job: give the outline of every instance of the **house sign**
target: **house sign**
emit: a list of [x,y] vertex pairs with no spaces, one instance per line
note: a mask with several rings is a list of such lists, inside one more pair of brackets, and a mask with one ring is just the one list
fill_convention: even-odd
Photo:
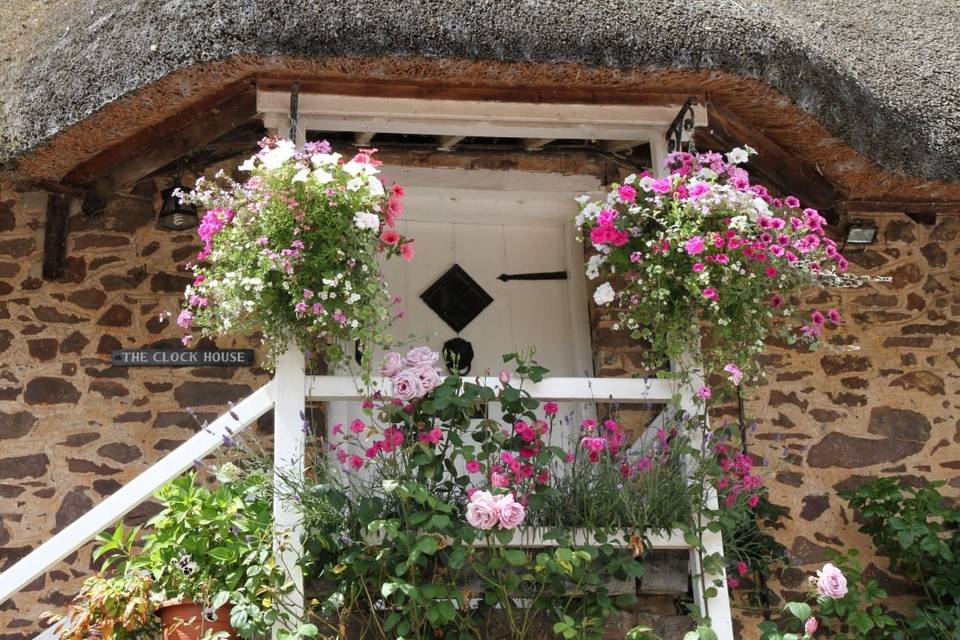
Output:
[[164,366],[168,367],[189,366],[254,366],[254,349],[221,349],[197,350],[175,349],[131,349],[129,350],[113,350],[112,355],[112,366]]

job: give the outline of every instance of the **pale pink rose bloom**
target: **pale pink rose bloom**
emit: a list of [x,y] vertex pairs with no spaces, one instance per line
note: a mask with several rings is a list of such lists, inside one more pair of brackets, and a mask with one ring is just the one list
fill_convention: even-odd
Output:
[[432,366],[418,366],[410,369],[418,378],[423,389],[424,394],[428,393],[441,384],[442,380],[438,369]]
[[406,364],[411,367],[430,366],[435,366],[439,359],[439,354],[428,347],[424,346],[410,349],[405,357]]
[[818,620],[814,617],[810,617],[805,621],[804,628],[805,633],[812,634],[816,632],[818,628]]
[[491,529],[497,525],[500,517],[499,510],[499,506],[497,500],[488,491],[475,491],[470,498],[466,513],[466,518],[469,524],[478,529],[487,530]]
[[513,529],[523,522],[526,514],[524,506],[520,503],[515,501],[512,494],[505,494],[497,497],[499,509],[499,518],[500,526],[505,529]]
[[398,352],[389,352],[384,356],[384,360],[381,366],[380,371],[383,376],[390,378],[396,375],[403,368],[403,358]]
[[510,373],[505,370],[500,370],[498,378],[501,384],[505,385],[509,383],[510,379]]
[[406,402],[424,396],[424,391],[421,382],[419,378],[414,371],[408,369],[398,372],[392,379],[392,395],[401,401]]
[[841,570],[831,563],[826,563],[822,569],[817,572],[816,590],[822,596],[833,599],[841,599],[846,595],[848,590],[846,579]]

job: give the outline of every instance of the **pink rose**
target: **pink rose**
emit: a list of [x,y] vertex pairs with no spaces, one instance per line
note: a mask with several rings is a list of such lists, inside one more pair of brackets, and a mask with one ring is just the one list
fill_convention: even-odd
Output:
[[847,581],[841,570],[831,563],[826,563],[822,569],[817,572],[816,589],[819,595],[832,599],[842,599],[847,593]]
[[408,402],[424,395],[424,391],[420,380],[414,371],[409,369],[398,372],[392,379],[392,393],[394,397],[404,402]]
[[397,374],[403,368],[403,359],[398,352],[389,352],[384,356],[384,360],[381,366],[380,371],[383,376],[391,378]]
[[466,518],[469,524],[477,529],[488,530],[493,528],[498,524],[500,517],[498,501],[488,491],[475,491],[470,498],[466,513]]
[[414,368],[423,366],[426,367],[436,365],[439,359],[439,354],[428,347],[424,346],[410,349],[404,359],[407,365]]
[[466,470],[471,473],[476,473],[480,471],[480,463],[476,460],[471,460],[466,463]]
[[557,415],[559,408],[557,402],[546,402],[543,407],[544,413],[548,415]]
[[526,514],[525,509],[523,505],[515,501],[512,494],[507,494],[496,497],[499,509],[499,521],[501,528],[508,529],[513,529],[523,522]]
[[816,632],[818,628],[818,620],[814,617],[810,617],[805,621],[804,626],[804,631],[808,634],[812,634]]
[[510,380],[510,373],[504,369],[499,372],[498,379],[502,385],[507,385]]
[[354,419],[350,425],[350,429],[353,433],[358,434],[364,431],[366,427],[362,421],[358,419]]
[[497,472],[493,472],[491,475],[491,482],[492,486],[500,488],[505,488],[509,486],[509,480],[505,474]]
[[439,370],[436,367],[432,366],[419,366],[411,368],[410,371],[416,375],[420,382],[424,394],[428,393],[440,385],[442,381]]

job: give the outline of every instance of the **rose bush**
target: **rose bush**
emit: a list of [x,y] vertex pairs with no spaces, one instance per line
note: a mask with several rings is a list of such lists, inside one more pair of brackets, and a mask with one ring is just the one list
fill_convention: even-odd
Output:
[[181,327],[207,335],[260,332],[271,349],[271,363],[291,341],[307,352],[323,351],[332,362],[341,362],[353,355],[356,340],[369,358],[375,346],[390,343],[385,330],[394,314],[378,262],[379,256],[413,258],[412,242],[396,232],[395,223],[402,211],[403,187],[381,180],[373,149],[364,149],[347,161],[325,142],[308,143],[299,149],[289,140],[264,139],[260,151],[239,167],[250,175],[242,184],[220,173],[213,181],[200,178],[192,191],[181,198],[206,210],[198,232],[204,244],[192,267],[194,281],[185,289],[185,306],[176,320]]
[[[305,476],[282,477],[281,493],[303,507],[307,523],[305,572],[326,590],[314,610],[316,624],[337,634],[341,628],[385,638],[527,638],[536,636],[544,619],[550,620],[555,634],[567,638],[601,638],[607,617],[635,600],[633,589],[612,592],[609,585],[641,575],[647,533],[673,531],[678,525],[693,533],[698,512],[708,521],[706,491],[725,475],[718,455],[710,444],[693,445],[703,439],[703,421],[677,411],[649,444],[634,446],[614,415],[576,425],[556,402],[538,403],[524,388],[526,381],[540,381],[546,370],[514,353],[505,358],[515,364],[519,385],[503,370],[492,387],[454,375],[438,378],[438,353],[416,347],[405,354],[389,352],[382,363],[385,387],[363,402],[364,416],[332,427],[330,439],[316,444],[318,454]],[[731,509],[745,509],[756,489],[740,487]],[[739,482],[753,474],[740,462],[735,472]],[[536,535],[536,546],[516,546]]]

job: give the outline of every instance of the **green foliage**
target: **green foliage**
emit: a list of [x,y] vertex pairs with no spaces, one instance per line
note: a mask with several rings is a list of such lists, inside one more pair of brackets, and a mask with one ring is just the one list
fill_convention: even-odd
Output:
[[[518,640],[533,637],[535,629],[550,628],[557,637],[572,640],[600,639],[608,616],[634,602],[633,580],[642,575],[643,536],[651,529],[666,530],[684,525],[696,546],[701,542],[690,513],[707,513],[704,490],[720,477],[721,471],[709,445],[693,447],[692,438],[703,422],[679,414],[648,450],[625,455],[626,443],[614,424],[589,425],[583,437],[603,438],[604,448],[591,457],[579,441],[568,451],[552,434],[561,422],[554,409],[545,410],[525,389],[526,380],[541,380],[547,371],[521,354],[509,354],[504,360],[514,363],[522,383],[491,388],[451,375],[420,400],[396,404],[386,397],[367,407],[367,421],[325,445],[304,476],[283,477],[282,494],[297,498],[307,517],[305,574],[321,593],[314,610],[316,625],[334,635],[348,629],[362,637],[413,640],[432,638],[469,639],[504,637]],[[476,528],[464,516],[473,489],[513,496],[527,508],[523,528]],[[723,558],[704,557],[708,570]],[[363,460],[356,470],[349,461],[352,454]],[[495,473],[506,478],[506,486],[494,482]],[[515,458],[519,470],[512,471],[508,459]]]
[[892,569],[910,578],[922,589],[924,596],[906,622],[907,626],[906,637],[919,640],[947,640],[960,636],[960,519],[960,509],[950,505],[938,491],[942,483],[930,483],[916,488],[896,478],[880,478],[853,491],[847,491],[840,494],[859,514],[863,522],[860,531],[870,535],[879,552],[889,557]]
[[46,613],[42,616],[57,625],[57,631],[63,640],[86,640],[92,637],[97,637],[114,640],[147,640],[157,636],[159,629],[158,621],[154,614],[156,604],[152,598],[153,576],[147,571],[130,571],[114,576],[99,575],[88,577],[63,616]]

